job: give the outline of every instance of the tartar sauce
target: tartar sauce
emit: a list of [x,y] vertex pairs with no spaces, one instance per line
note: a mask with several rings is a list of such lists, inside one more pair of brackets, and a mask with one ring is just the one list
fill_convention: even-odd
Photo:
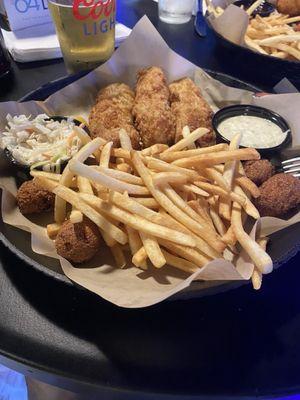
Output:
[[263,148],[267,148],[274,147],[280,144],[285,140],[287,133],[282,131],[281,128],[271,121],[266,119],[254,116],[240,115],[242,116],[237,116],[231,117],[221,122],[218,127],[218,131],[226,138],[230,140],[238,133],[242,133],[241,145],[246,147]]

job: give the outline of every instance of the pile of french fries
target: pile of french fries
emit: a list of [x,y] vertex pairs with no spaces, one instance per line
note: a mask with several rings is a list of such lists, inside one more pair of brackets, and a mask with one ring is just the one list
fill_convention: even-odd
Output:
[[[267,17],[262,17],[258,15],[252,16],[253,13],[264,0],[256,0],[246,11],[250,17],[248,27],[245,36],[245,42],[248,47],[262,54],[284,59],[293,60],[300,60],[300,32],[294,29],[292,25],[300,22],[300,16],[293,17],[289,17],[289,15],[281,14],[276,11]],[[224,10],[220,7],[215,7],[210,0],[207,0],[207,4],[208,12],[217,17],[223,14]]]
[[[125,251],[130,251],[131,264],[146,271],[149,261],[155,268],[161,268],[167,264],[191,274],[214,259],[226,257],[233,261],[243,248],[255,265],[252,281],[256,290],[261,286],[262,275],[272,271],[272,261],[266,251],[267,238],[258,238],[256,242],[246,233],[244,226],[248,216],[258,220],[259,214],[250,197],[259,197],[259,190],[255,184],[245,176],[241,161],[260,159],[259,153],[253,148],[239,149],[240,135],[235,136],[229,145],[224,143],[204,148],[196,148],[195,142],[209,131],[202,127],[190,133],[188,126],[183,129],[183,138],[171,147],[163,144],[157,144],[140,151],[133,151],[130,140],[125,130],[120,130],[120,148],[113,148],[112,143],[99,138],[92,140],[79,126],[76,130],[85,144],[69,162],[61,175],[33,170],[31,174],[43,186],[56,195],[54,216],[55,222],[47,227],[49,237],[54,239],[64,221],[68,218],[74,223],[82,222],[83,214],[98,226],[105,242],[110,248],[118,267],[123,268],[127,265]],[[67,203],[73,207],[68,214]]]
[[288,15],[281,14],[276,12],[267,17],[261,17],[257,15],[250,20],[245,37],[245,43],[251,48],[262,54],[268,55],[283,59],[296,60],[300,60],[300,32],[296,32],[290,24],[300,22],[300,16],[289,18]]

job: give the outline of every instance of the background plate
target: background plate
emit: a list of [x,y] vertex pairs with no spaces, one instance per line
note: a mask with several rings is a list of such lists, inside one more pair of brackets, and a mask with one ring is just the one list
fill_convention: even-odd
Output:
[[292,82],[297,89],[300,90],[300,61],[285,60],[270,56],[267,56],[256,52],[248,48],[243,47],[231,42],[215,31],[206,18],[208,24],[216,36],[217,50],[219,54],[219,58],[223,64],[234,65],[238,73],[242,75],[244,79],[252,81],[255,77],[255,81],[263,86],[274,86],[285,77]]
[[[41,256],[32,252],[30,242],[30,234],[3,223],[2,216],[0,214],[0,241],[27,264],[35,269],[69,285],[74,285],[62,272],[59,262],[56,260],[45,256]],[[269,245],[268,250],[275,264],[275,267],[286,262],[300,250],[299,231],[299,223],[283,232],[273,235]],[[234,282],[215,281],[211,282],[194,282],[187,288],[183,291],[173,296],[172,299],[185,299],[210,295],[234,288],[246,283],[242,281]],[[43,86],[27,94],[19,101],[40,100],[44,100],[53,93],[85,75],[85,73],[81,73],[75,75],[69,76],[50,82]],[[206,70],[212,77],[229,86],[249,90],[253,92],[260,92],[259,88],[222,73]]]

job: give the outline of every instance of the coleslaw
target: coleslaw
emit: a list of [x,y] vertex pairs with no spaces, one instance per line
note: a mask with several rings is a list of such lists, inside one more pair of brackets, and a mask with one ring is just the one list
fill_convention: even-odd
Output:
[[7,125],[4,130],[0,135],[0,145],[3,150],[6,149],[10,151],[13,158],[17,161],[32,168],[41,167],[46,171],[59,170],[61,163],[69,159],[80,150],[83,144],[74,131],[75,124],[73,118],[67,118],[60,121],[55,120],[45,114],[41,114],[33,118],[30,116],[21,115],[12,117],[9,113],[6,117],[7,121]]

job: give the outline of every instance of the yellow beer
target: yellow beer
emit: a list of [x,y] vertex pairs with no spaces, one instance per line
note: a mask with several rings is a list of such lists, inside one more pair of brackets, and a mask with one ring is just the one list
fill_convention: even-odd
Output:
[[115,0],[76,0],[72,2],[66,2],[66,0],[56,0],[48,2],[49,9],[55,24],[57,34],[67,70],[71,73],[94,68],[103,62],[109,59],[114,50],[115,40]]

